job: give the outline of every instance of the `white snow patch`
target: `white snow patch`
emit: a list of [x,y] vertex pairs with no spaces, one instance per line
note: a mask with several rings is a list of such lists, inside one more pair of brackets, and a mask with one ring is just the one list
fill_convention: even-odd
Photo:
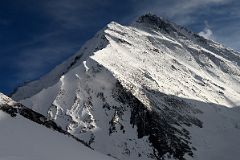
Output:
[[86,61],[83,61],[83,64],[85,68],[85,70],[87,73],[89,69],[86,63]]

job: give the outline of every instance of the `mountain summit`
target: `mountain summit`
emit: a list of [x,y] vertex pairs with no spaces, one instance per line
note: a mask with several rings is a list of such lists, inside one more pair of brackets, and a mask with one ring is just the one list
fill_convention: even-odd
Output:
[[125,26],[112,22],[99,32],[80,49],[80,51],[58,66],[49,73],[38,80],[29,83],[17,89],[12,98],[53,121],[64,130],[85,143],[95,150],[117,159],[124,160],[149,160],[176,159],[180,160],[191,159],[203,160],[222,159],[237,159],[239,155],[238,151],[240,131],[240,54],[215,42],[204,38],[182,27],[154,15],[147,14],[141,17],[130,26]]

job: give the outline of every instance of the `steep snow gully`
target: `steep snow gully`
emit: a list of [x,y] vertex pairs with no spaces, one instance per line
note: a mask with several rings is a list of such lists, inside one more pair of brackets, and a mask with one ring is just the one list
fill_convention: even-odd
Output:
[[210,160],[214,159],[227,160],[239,158],[240,134],[240,54],[213,41],[207,40],[183,27],[153,15],[148,14],[141,17],[130,26],[123,26],[113,21],[101,30],[74,55],[41,78],[18,88],[13,94],[12,98],[35,112],[39,113],[58,126],[65,132],[70,134],[95,150],[116,159],[125,160],[160,160],[167,159],[190,160]]

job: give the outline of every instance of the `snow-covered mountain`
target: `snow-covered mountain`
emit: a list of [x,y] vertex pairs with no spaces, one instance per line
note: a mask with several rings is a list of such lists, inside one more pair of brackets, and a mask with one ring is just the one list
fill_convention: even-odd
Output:
[[110,23],[83,46],[80,51],[37,81],[30,82],[24,86],[18,88],[12,96],[13,99],[20,102],[29,108],[47,117],[47,119],[52,120],[64,130],[98,151],[117,159],[123,160],[127,159],[132,160],[175,159],[182,160],[186,159],[207,160],[217,159],[222,160],[239,158],[240,131],[240,54],[217,43],[206,39],[182,27],[156,16],[147,14],[141,17],[130,26],[123,26],[115,22]]
[[[0,93],[0,129],[1,127],[0,136],[0,159],[3,160],[60,160],[72,159],[91,160],[114,160],[107,156],[97,152],[80,143],[71,137],[72,136],[63,135],[64,131],[57,127],[55,123],[47,120],[41,115],[32,111],[18,103],[15,102],[8,97]],[[50,130],[45,127],[52,128]],[[38,123],[34,123],[34,121]]]

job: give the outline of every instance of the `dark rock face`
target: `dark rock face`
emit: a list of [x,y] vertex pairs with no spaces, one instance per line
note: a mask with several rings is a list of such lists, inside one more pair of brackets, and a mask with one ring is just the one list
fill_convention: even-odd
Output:
[[[193,156],[193,151],[191,151],[196,149],[191,145],[190,132],[182,126],[190,126],[194,125],[202,128],[202,122],[196,118],[191,115],[193,114],[202,113],[198,110],[194,109],[188,104],[184,101],[180,100],[176,97],[167,95],[159,92],[146,89],[145,93],[149,93],[148,98],[151,99],[152,105],[151,103],[152,110],[150,110],[141,102],[129,91],[124,88],[120,83],[116,84],[115,96],[116,100],[131,108],[131,123],[133,127],[137,127],[138,134],[138,138],[141,138],[145,136],[149,136],[149,140],[152,144],[154,152],[154,157],[159,160],[163,160],[167,157],[173,157],[180,160],[185,160],[184,156],[186,155]],[[154,98],[160,99],[162,103],[157,102],[153,101],[151,95],[155,96]]]
[[168,33],[170,33],[172,31],[176,31],[176,30],[171,24],[166,21],[168,20],[163,20],[163,18],[161,18],[155,15],[151,14],[147,14],[145,15],[144,15],[140,17],[139,18],[137,21],[139,23],[145,23],[156,26],[156,27],[161,29]]

